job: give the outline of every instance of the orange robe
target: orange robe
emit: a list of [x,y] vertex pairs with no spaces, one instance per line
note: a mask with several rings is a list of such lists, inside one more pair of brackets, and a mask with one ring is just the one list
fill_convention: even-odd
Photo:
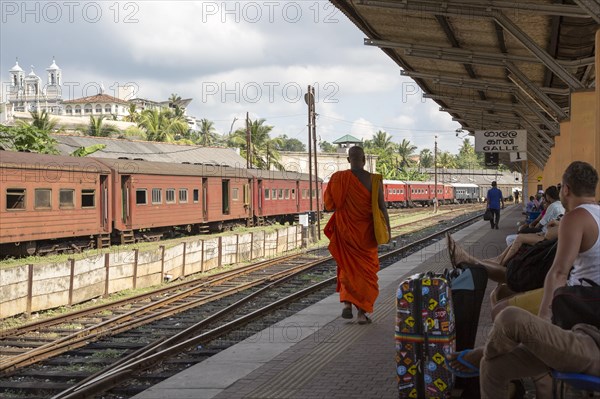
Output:
[[340,294],[340,301],[352,303],[359,308],[369,313],[373,312],[373,305],[378,295],[378,277],[379,265],[377,243],[375,238],[371,202],[371,194],[367,189],[350,170],[333,173],[324,195],[325,207],[329,210],[335,210],[324,230],[325,235],[330,239],[329,250],[337,264],[337,290]]

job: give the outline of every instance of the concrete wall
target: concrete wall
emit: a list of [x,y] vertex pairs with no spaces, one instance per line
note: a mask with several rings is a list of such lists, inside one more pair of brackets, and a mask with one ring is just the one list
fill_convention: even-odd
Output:
[[184,242],[170,248],[161,247],[146,251],[130,250],[94,255],[82,259],[50,264],[28,265],[0,270],[0,319],[23,313],[29,313],[84,302],[93,298],[107,295],[127,289],[155,286],[166,280],[170,280],[223,266],[249,261],[259,258],[275,256],[284,252],[300,248],[302,244],[302,226],[291,226],[267,233],[263,231]]

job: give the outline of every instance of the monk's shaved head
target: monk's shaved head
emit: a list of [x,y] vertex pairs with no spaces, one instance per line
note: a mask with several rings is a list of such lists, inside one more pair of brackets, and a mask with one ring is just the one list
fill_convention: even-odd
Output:
[[363,148],[358,146],[354,146],[349,148],[347,159],[351,166],[351,169],[363,169],[365,164],[365,156]]
[[348,153],[348,157],[350,161],[355,160],[363,160],[361,159],[365,156],[363,148],[358,146],[354,146],[349,149]]

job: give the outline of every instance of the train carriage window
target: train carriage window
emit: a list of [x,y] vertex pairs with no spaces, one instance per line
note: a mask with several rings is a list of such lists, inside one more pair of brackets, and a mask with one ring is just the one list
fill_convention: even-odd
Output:
[[283,199],[283,189],[279,189],[279,193],[278,197],[279,199]]
[[61,209],[65,209],[74,208],[75,204],[74,203],[74,189],[60,189],[59,194],[59,208]]
[[179,203],[187,203],[188,201],[188,190],[186,189],[179,189]]
[[93,189],[82,189],[81,196],[81,204],[82,208],[91,208],[95,207],[95,190]]
[[289,189],[285,189],[285,199],[290,199],[290,194]]
[[270,189],[266,188],[264,190],[264,196],[265,200],[269,200],[270,198]]
[[194,189],[193,192],[193,201],[194,203],[198,203],[199,201],[199,189]]
[[[169,188],[170,189],[166,189],[165,197],[166,201],[166,203],[174,203],[176,202],[175,197],[175,189]],[[156,190],[155,188],[153,191],[153,202],[155,202],[154,200],[154,190]],[[156,202],[161,202],[159,201],[161,200],[157,201]]]
[[238,188],[232,188],[232,200],[236,200],[236,202],[239,198],[238,197]]
[[51,207],[51,194],[52,190],[50,189],[35,189],[35,199],[34,208],[37,209],[50,209]]
[[25,209],[25,198],[26,190],[18,188],[11,188],[6,190],[6,209],[9,210]]
[[153,188],[152,191],[152,203],[155,204],[161,204],[162,202],[162,189],[158,188]]
[[292,189],[291,191],[291,195],[292,199],[295,199],[296,197],[295,189]]
[[136,205],[146,205],[147,203],[147,190],[145,189],[136,189]]
[[271,192],[272,196],[271,196],[273,200],[276,200],[277,198],[277,191],[276,189],[272,189]]

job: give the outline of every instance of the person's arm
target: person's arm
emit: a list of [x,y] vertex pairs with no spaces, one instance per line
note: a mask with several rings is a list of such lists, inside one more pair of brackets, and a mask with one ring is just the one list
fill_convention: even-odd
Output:
[[335,204],[333,196],[331,193],[332,188],[333,188],[336,183],[337,179],[337,177],[334,172],[328,184],[324,194],[324,209],[327,211],[335,211]]
[[379,190],[378,199],[378,205],[384,216],[388,228],[388,232],[391,240],[392,235],[391,234],[391,229],[388,212],[387,213],[387,208],[385,203],[383,191],[382,184],[380,184],[378,190]]
[[501,194],[500,199],[501,203],[501,207],[504,208],[505,206],[504,200],[503,198],[503,194]]
[[551,307],[554,291],[558,288],[565,285],[572,266],[579,252],[583,237],[583,225],[578,219],[577,213],[565,214],[559,225],[558,244],[556,255],[552,265],[545,279],[543,292],[543,296],[538,315],[542,318],[550,321],[552,316]]

